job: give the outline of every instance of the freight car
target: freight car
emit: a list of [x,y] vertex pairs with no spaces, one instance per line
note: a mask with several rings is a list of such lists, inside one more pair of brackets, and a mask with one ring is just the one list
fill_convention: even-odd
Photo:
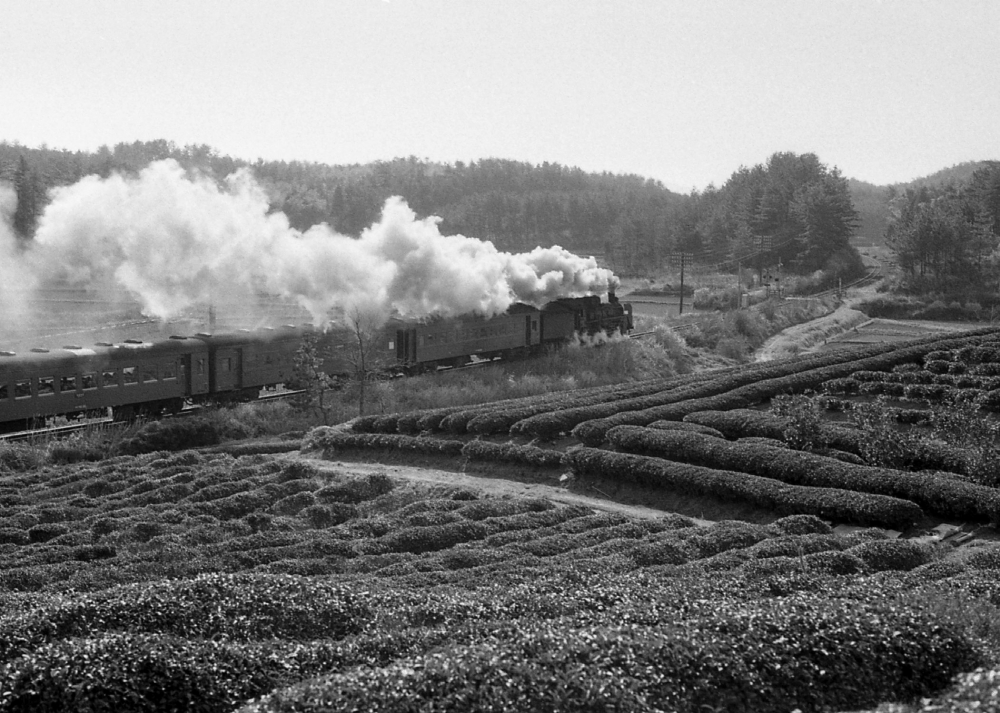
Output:
[[[129,340],[116,344],[102,342],[91,347],[70,345],[57,349],[36,349],[22,353],[0,351],[0,432],[43,426],[50,417],[61,416],[72,419],[107,415],[109,408],[115,420],[180,412],[185,403],[255,400],[262,389],[293,382],[296,356],[310,327],[285,327],[216,335],[200,333],[190,337],[177,336],[155,341]],[[489,319],[469,316],[418,323],[391,321],[379,337],[379,348],[407,374],[445,366],[460,366],[476,360],[532,354],[567,341],[575,334],[626,333],[632,329],[631,306],[619,303],[612,293],[607,304],[594,297],[557,300],[540,309],[516,304],[508,312]],[[319,342],[325,370],[336,376],[351,372],[350,360],[343,354],[350,349],[350,335],[330,331]]]

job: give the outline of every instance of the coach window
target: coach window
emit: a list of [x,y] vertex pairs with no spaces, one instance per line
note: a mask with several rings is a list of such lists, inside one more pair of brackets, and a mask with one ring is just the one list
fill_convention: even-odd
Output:
[[55,377],[50,376],[48,377],[38,377],[38,396],[44,396],[53,395],[55,392]]
[[5,382],[4,384],[0,384],[0,401],[7,400],[9,397],[9,390],[8,386]]
[[14,390],[15,399],[21,399],[30,398],[32,394],[31,389],[31,381],[26,379],[26,380],[15,381]]
[[84,390],[91,390],[96,388],[97,384],[96,374],[92,373],[86,373],[81,375],[81,388]]
[[132,366],[122,368],[123,382],[126,385],[133,385],[138,383],[137,367]]
[[157,373],[155,365],[148,365],[144,367],[142,373],[142,380],[144,383],[153,382],[157,381]]
[[59,387],[60,393],[76,392],[76,376],[64,376],[60,378],[60,383]]
[[101,373],[101,386],[106,388],[109,387],[114,387],[118,385],[117,373],[116,370],[103,370]]
[[205,371],[205,358],[198,358],[196,364],[196,374],[200,375],[204,375]]
[[166,381],[167,380],[175,380],[177,375],[176,364],[173,362],[169,362],[171,363],[164,364],[162,368],[161,379]]
[[225,358],[221,359],[220,364],[220,371],[225,372],[232,372],[232,360],[229,356]]

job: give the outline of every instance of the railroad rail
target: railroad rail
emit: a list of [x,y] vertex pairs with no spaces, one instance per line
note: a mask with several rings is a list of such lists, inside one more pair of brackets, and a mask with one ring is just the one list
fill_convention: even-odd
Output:
[[817,298],[835,295],[848,289],[862,287],[881,278],[882,276],[882,263],[877,261],[869,273],[861,278],[838,288],[833,288],[809,295],[804,296],[801,298]]

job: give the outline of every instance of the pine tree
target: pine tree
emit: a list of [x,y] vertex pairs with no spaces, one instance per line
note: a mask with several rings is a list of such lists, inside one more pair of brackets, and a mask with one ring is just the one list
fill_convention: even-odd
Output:
[[39,195],[40,189],[38,180],[22,154],[14,179],[17,205],[14,215],[14,229],[19,238],[23,241],[27,241],[33,238],[40,207]]

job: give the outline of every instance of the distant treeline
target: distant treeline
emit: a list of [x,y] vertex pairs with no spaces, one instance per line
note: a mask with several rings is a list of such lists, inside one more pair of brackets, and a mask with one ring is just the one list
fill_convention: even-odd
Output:
[[965,180],[938,184],[922,183],[891,194],[891,211],[886,231],[886,240],[904,271],[906,287],[918,292],[932,291],[993,304],[996,299],[1000,261],[1000,161],[982,162]]
[[[419,216],[440,215],[442,232],[463,234],[493,241],[501,250],[518,251],[556,244],[582,254],[598,254],[621,275],[647,274],[666,265],[680,253],[691,253],[696,264],[731,272],[739,265],[756,267],[781,263],[788,272],[809,272],[824,268],[846,273],[858,270],[860,261],[848,241],[860,225],[885,226],[890,200],[856,181],[851,187],[836,169],[829,170],[814,154],[776,153],[764,164],[737,170],[723,186],[683,196],[669,191],[660,182],[634,175],[591,173],[549,162],[538,165],[498,158],[446,165],[410,157],[361,165],[331,165],[294,161],[247,161],[222,155],[206,145],[179,146],[164,140],[106,145],[94,152],[78,152],[0,142],[0,180],[13,184],[19,199],[13,225],[20,236],[28,241],[48,200],[48,189],[91,175],[134,174],[153,161],[172,158],[185,167],[219,179],[239,168],[248,168],[268,193],[272,209],[283,211],[300,231],[323,221],[342,233],[356,235],[377,220],[386,197],[402,195]],[[865,205],[860,209],[854,206],[859,186]]]

